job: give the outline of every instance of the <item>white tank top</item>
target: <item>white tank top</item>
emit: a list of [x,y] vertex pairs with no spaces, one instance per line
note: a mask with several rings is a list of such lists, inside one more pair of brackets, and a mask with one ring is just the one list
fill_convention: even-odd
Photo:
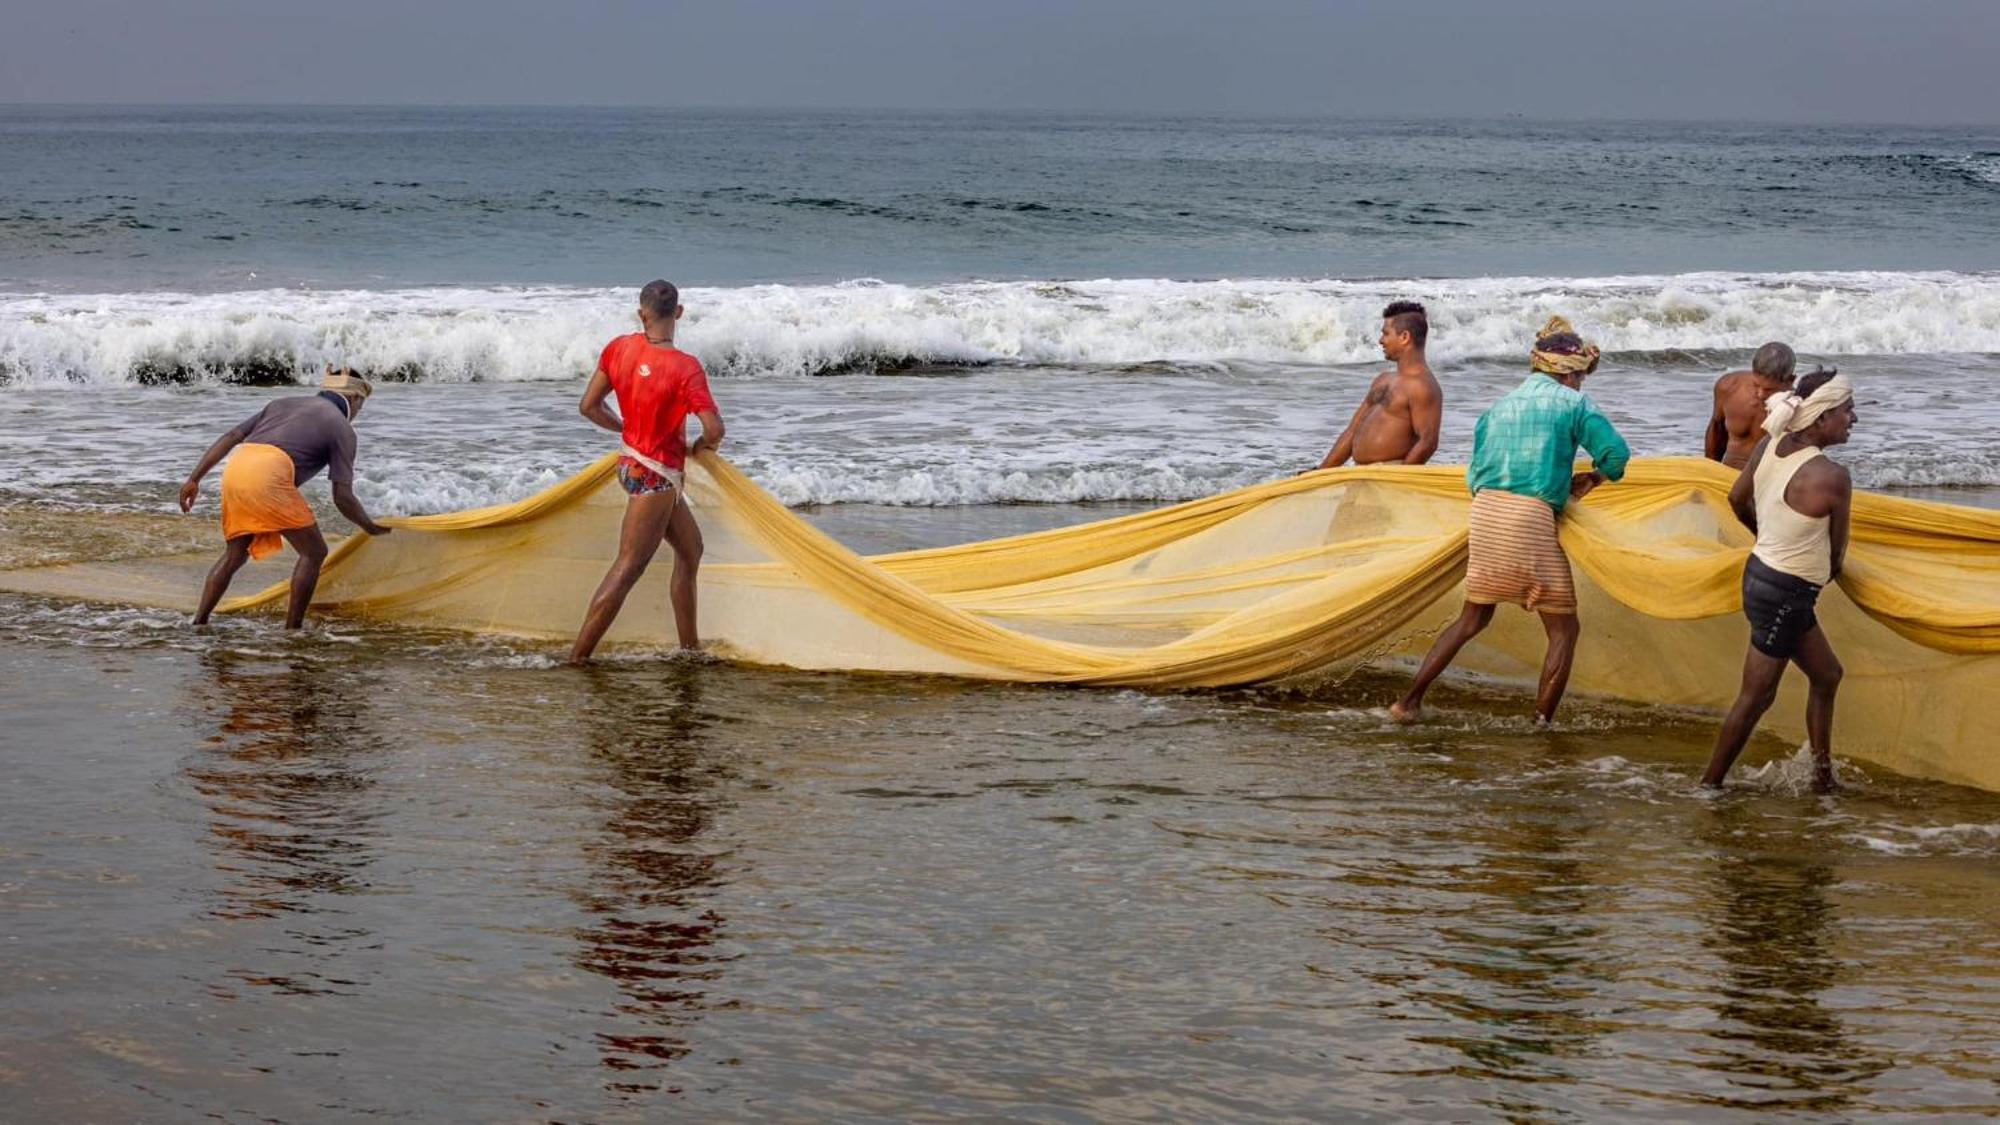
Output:
[[1771,568],[1818,585],[1825,585],[1831,577],[1831,545],[1827,516],[1809,517],[1797,512],[1785,500],[1786,490],[1799,469],[1822,454],[1820,447],[1806,446],[1782,458],[1775,454],[1778,439],[1774,438],[1754,472],[1753,483],[1758,535],[1752,554]]

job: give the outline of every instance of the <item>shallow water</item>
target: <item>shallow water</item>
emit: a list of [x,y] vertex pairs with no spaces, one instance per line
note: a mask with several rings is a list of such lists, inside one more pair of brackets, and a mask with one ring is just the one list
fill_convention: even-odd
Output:
[[[1721,1119],[1781,1107],[1835,1120],[1875,1112],[2000,1113],[2000,796],[1850,769],[1841,795],[1810,797],[1791,746],[1754,742],[1737,788],[1716,800],[1692,792],[1713,720],[1680,712],[1579,702],[1556,731],[1535,731],[1516,692],[1462,684],[1438,695],[1439,719],[1406,732],[1379,710],[1396,685],[1380,675],[1313,692],[1158,695],[759,670],[634,652],[584,673],[554,667],[559,649],[335,622],[295,638],[248,619],[196,635],[176,615],[9,598],[0,603],[0,712],[6,715],[0,882],[5,1100],[23,1119],[342,1118],[525,1120],[1001,1115],[1057,1120],[1145,1118]],[[929,511],[839,506],[815,517],[865,549],[1041,526],[1086,512],[1049,506]]]
[[[980,537],[942,509],[1016,504],[1153,503],[1190,499],[1279,478],[1318,463],[1380,365],[1168,373],[1035,368],[923,376],[716,382],[730,428],[725,454],[781,500],[792,505],[883,505],[933,508],[933,542]],[[616,446],[613,438],[576,416],[580,382],[527,385],[397,385],[381,389],[360,418],[357,493],[377,514],[422,514],[513,501],[551,486]],[[211,441],[284,390],[214,388],[0,389],[0,508],[111,509],[173,513],[177,485]],[[1873,359],[1859,375],[1861,419],[1850,445],[1837,452],[1865,488],[1915,489],[1959,503],[1979,503],[2000,484],[2000,451],[1989,438],[2000,411],[1967,388],[1977,378],[2000,377],[2000,360],[1955,356],[1961,376],[1940,377],[1926,364]],[[1700,455],[1715,371],[1679,364],[1665,369],[1597,375],[1588,389],[1641,455]],[[1468,364],[1440,369],[1447,397],[1439,462],[1465,463],[1477,415],[1524,376],[1512,365]],[[303,491],[332,518],[323,477]],[[214,516],[214,479],[200,512]]]

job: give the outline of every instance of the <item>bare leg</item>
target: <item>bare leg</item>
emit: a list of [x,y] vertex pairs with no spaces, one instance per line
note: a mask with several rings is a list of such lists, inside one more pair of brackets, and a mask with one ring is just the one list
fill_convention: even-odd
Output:
[[328,553],[328,548],[317,524],[305,528],[289,530],[281,533],[299,556],[292,575],[285,628],[289,630],[300,627],[315,590],[322,564]]
[[1761,718],[1773,702],[1786,665],[1785,661],[1766,655],[1752,646],[1746,654],[1739,695],[1723,721],[1709,765],[1701,783],[1704,787],[1719,788]]
[[1494,605],[1466,602],[1460,616],[1441,634],[1424,659],[1412,684],[1403,698],[1390,706],[1390,714],[1399,722],[1415,721],[1421,714],[1423,699],[1429,687],[1449,666],[1462,647],[1489,625],[1495,610]]
[[199,626],[207,626],[214,607],[226,592],[234,576],[248,560],[252,537],[245,535],[228,540],[223,553],[208,574],[192,624]]
[[1845,673],[1822,629],[1816,626],[1804,635],[1792,659],[1809,678],[1809,687],[1806,718],[1808,737],[1815,759],[1814,787],[1823,792],[1834,787],[1831,754],[1831,729],[1836,693]]
[[622,523],[618,555],[594,595],[569,658],[572,665],[586,662],[616,617],[630,591],[642,576],[664,538],[669,520],[678,501],[676,489],[630,496]]
[[1576,614],[1542,613],[1541,617],[1548,640],[1544,664],[1539,677],[1535,708],[1536,720],[1544,725],[1551,722],[1564,694],[1571,672],[1581,624]]
[[699,527],[686,503],[680,502],[675,505],[663,536],[675,555],[671,579],[671,600],[675,618],[679,644],[684,649],[699,648],[699,636],[697,628],[697,572],[704,548],[703,538]]

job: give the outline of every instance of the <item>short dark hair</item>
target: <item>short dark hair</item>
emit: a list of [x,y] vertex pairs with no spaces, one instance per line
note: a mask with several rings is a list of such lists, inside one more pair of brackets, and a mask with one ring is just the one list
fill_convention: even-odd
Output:
[[1809,396],[1836,376],[1837,369],[1820,367],[1800,379],[1793,391],[1803,399]]
[[1768,378],[1780,379],[1790,377],[1795,370],[1796,358],[1793,348],[1781,342],[1770,342],[1759,348],[1752,359],[1752,371]]
[[662,317],[671,317],[680,305],[678,288],[672,283],[664,280],[654,280],[643,287],[640,293],[640,305],[654,315]]
[[1382,315],[1383,319],[1390,322],[1395,330],[1407,332],[1416,346],[1423,347],[1426,343],[1428,328],[1426,310],[1421,303],[1413,301],[1395,301],[1384,307]]

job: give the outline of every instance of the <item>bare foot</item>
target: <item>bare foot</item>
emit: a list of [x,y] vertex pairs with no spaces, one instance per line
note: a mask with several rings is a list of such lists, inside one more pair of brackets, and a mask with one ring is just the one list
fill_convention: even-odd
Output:
[[1388,709],[1391,719],[1400,724],[1410,724],[1420,721],[1424,715],[1420,704],[1410,704],[1405,701],[1400,700],[1390,705]]

